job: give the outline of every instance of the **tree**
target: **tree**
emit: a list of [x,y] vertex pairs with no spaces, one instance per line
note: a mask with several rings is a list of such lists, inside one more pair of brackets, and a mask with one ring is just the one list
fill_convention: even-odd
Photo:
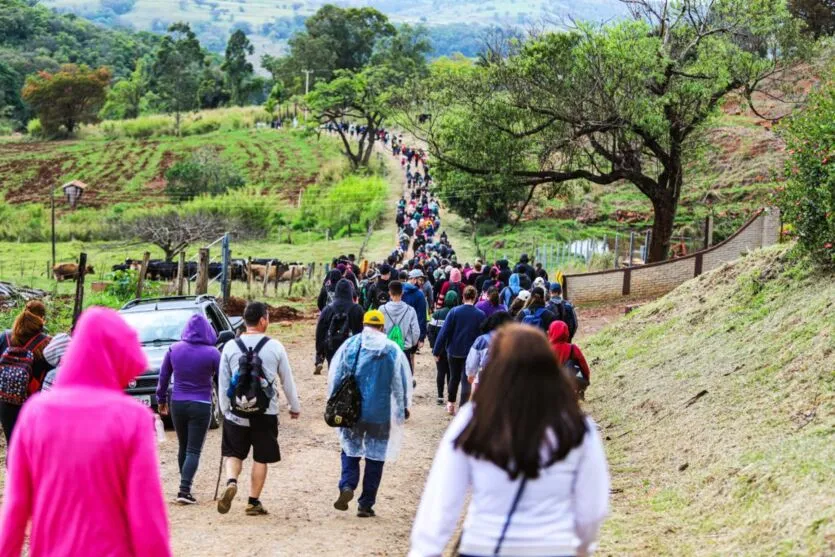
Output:
[[629,0],[634,19],[601,26],[582,25],[573,30],[542,34],[523,44],[513,39],[504,50],[484,57],[483,64],[466,70],[442,68],[414,91],[421,111],[433,114],[424,125],[414,120],[415,111],[405,113],[411,129],[426,139],[437,161],[436,174],[463,184],[469,179],[471,190],[521,188],[528,202],[539,186],[547,186],[554,196],[575,180],[606,185],[629,181],[650,201],[654,214],[649,260],[656,262],[667,258],[685,176],[685,164],[704,135],[705,125],[718,113],[724,97],[738,90],[751,102],[753,92],[766,86],[773,87],[786,68],[806,53],[798,36],[800,26],[792,19],[783,0],[663,1]]
[[181,214],[172,209],[167,211],[157,211],[135,217],[126,223],[127,234],[143,242],[158,246],[164,252],[166,261],[171,261],[182,251],[195,242],[202,241],[214,238],[225,232],[223,220],[217,216],[204,213],[195,213]]
[[190,200],[200,195],[208,195],[213,196],[225,193],[231,189],[237,189],[245,185],[245,181],[236,168],[220,159],[215,151],[209,148],[204,148],[196,151],[186,160],[177,162],[166,171],[166,194],[171,198],[172,202],[177,203]]
[[98,112],[105,100],[107,88],[111,78],[110,69],[104,68],[92,69],[85,65],[65,64],[55,73],[43,72],[27,77],[21,95],[24,100],[35,109],[45,134],[52,136],[60,133],[62,129],[68,134],[72,134],[79,125],[98,121]]
[[254,54],[254,48],[244,32],[240,28],[231,35],[226,48],[225,58],[221,68],[225,73],[226,83],[231,94],[232,102],[241,107],[246,103],[249,91],[247,83],[253,76],[253,67],[246,57]]
[[810,32],[817,38],[826,35],[831,35],[835,33],[835,0],[790,0],[789,5],[792,14],[805,22]]
[[141,59],[130,77],[119,81],[108,91],[106,101],[100,113],[100,117],[107,119],[125,119],[136,118],[140,115],[143,104],[143,98],[147,91],[148,79],[146,65]]
[[165,104],[167,111],[175,115],[176,131],[180,134],[181,112],[195,110],[199,105],[199,90],[206,66],[205,56],[197,39],[187,23],[177,23],[170,26],[157,51],[154,69],[156,85],[155,89]]

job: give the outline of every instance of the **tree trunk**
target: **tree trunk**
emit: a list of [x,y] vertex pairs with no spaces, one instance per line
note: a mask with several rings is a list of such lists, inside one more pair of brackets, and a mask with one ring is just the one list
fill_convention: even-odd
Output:
[[[654,212],[654,219],[648,257],[648,262],[652,263],[666,260],[670,252],[671,238],[673,234],[678,202],[675,192],[680,190],[680,186],[663,188],[661,194],[652,200]],[[677,179],[680,183],[683,175],[679,173]]]

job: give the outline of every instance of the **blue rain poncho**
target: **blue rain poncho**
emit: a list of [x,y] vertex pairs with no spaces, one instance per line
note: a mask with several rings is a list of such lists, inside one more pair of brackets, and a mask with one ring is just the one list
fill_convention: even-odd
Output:
[[362,399],[362,410],[360,421],[352,428],[339,428],[338,432],[342,449],[348,457],[363,457],[374,460],[390,462],[396,460],[402,444],[405,410],[410,408],[412,399],[412,379],[408,360],[402,350],[382,333],[366,327],[361,335],[354,336],[344,343],[336,353],[329,367],[328,390],[329,399],[344,378],[355,371]]

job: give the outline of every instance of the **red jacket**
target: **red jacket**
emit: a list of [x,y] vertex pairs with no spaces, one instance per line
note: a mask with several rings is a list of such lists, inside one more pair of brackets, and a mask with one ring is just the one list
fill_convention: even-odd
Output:
[[590,380],[590,370],[586,360],[582,352],[578,346],[574,345],[569,342],[569,330],[567,325],[563,321],[556,320],[549,326],[549,340],[554,351],[561,366],[565,364],[569,359],[573,359],[577,361],[586,380]]

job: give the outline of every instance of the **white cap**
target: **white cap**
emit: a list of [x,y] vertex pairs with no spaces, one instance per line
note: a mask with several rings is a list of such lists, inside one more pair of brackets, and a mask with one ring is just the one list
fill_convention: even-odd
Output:
[[518,295],[517,297],[523,301],[526,302],[530,299],[531,295],[531,292],[526,290],[521,290]]

